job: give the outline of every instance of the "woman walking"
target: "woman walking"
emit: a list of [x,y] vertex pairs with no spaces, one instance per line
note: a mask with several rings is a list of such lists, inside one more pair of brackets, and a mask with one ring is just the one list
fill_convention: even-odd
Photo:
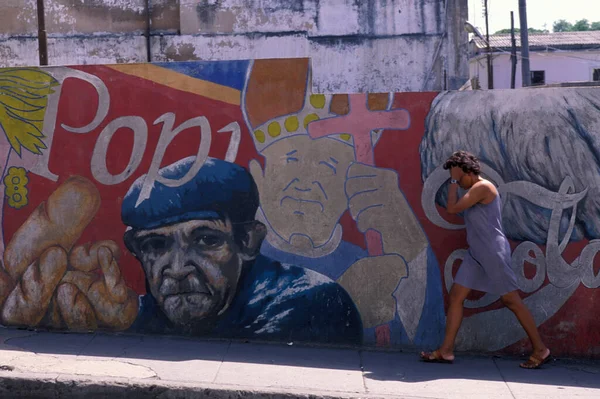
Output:
[[[527,362],[520,364],[522,368],[533,369],[538,368],[550,360],[550,351],[543,342],[538,331],[533,317],[519,296],[515,275],[511,267],[511,249],[502,228],[501,199],[495,186],[489,181],[481,178],[479,160],[473,155],[464,151],[457,151],[444,163],[444,169],[450,170],[451,180],[448,192],[447,211],[451,214],[464,213],[469,249],[456,276],[449,294],[449,307],[447,316],[445,337],[440,349],[430,353],[421,352],[421,359],[427,362],[450,363],[454,361],[454,348],[455,340],[463,318],[463,305],[471,290],[475,290],[500,295],[503,304],[513,312],[529,337],[534,351]],[[468,191],[459,201],[458,197],[458,186]]]

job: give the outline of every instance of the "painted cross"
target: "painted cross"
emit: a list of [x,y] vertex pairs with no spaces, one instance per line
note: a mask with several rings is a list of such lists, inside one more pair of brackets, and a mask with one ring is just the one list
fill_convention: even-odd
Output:
[[[366,94],[350,94],[349,99],[349,111],[347,115],[311,122],[308,126],[308,133],[314,139],[332,135],[347,134],[353,136],[356,160],[361,163],[368,165],[375,166],[374,149],[371,132],[378,129],[391,130],[407,130],[410,126],[410,113],[404,109],[397,109],[386,111],[372,111],[368,109],[368,99]],[[370,229],[365,234],[367,242],[367,248],[370,256],[383,256],[383,245],[380,233]]]

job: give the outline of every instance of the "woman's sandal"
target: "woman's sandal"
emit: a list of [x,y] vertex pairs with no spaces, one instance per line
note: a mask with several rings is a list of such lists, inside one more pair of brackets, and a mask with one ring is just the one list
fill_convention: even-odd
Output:
[[541,359],[533,355],[531,355],[527,361],[527,362],[520,364],[520,367],[526,369],[539,369],[544,365],[548,363],[553,360],[551,353],[549,352],[547,356],[543,359]]
[[421,351],[420,357],[421,361],[428,363],[452,364],[454,360],[445,359],[439,351],[440,350],[436,350],[430,353],[422,352]]

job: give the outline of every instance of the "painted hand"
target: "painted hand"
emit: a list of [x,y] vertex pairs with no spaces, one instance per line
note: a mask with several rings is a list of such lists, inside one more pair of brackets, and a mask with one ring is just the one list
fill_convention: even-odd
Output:
[[401,279],[406,277],[408,272],[406,263],[399,255],[385,255],[380,257],[363,258],[354,263],[337,281],[348,293],[357,307],[361,315],[364,328],[370,328],[375,327],[393,320],[396,310],[396,301],[393,295]]
[[372,229],[381,233],[383,241],[383,249],[385,254],[399,254],[408,262],[415,258],[427,245],[427,241],[420,225],[399,187],[397,173],[391,170],[383,169],[358,163],[354,163],[348,168],[346,186],[346,194],[348,198],[351,216],[356,220],[358,228],[362,233]]
[[[361,164],[354,164],[349,167],[346,190],[349,200],[349,209],[359,228],[363,232],[370,229],[378,230],[382,236],[385,256],[363,259],[355,263],[339,280],[340,284],[346,288],[361,311],[365,326],[372,327],[392,320],[396,307],[396,301],[401,305],[399,316],[410,339],[414,338],[422,311],[427,283],[427,261],[426,254],[428,243],[422,228],[398,185],[398,177],[395,172]],[[355,282],[361,282],[358,287]]]

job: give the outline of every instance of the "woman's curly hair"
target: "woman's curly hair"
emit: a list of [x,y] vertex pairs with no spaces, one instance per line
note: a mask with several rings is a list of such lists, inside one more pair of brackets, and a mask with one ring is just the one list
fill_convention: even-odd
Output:
[[451,169],[453,167],[460,167],[464,173],[472,173],[475,175],[480,175],[481,169],[479,159],[472,154],[465,151],[461,150],[452,154],[452,155],[445,163],[443,167],[447,170]]

